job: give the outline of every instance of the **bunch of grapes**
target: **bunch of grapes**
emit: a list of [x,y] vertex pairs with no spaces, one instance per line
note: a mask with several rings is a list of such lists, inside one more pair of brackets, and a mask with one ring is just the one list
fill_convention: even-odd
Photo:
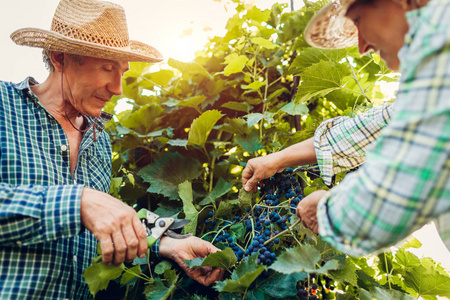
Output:
[[[234,252],[239,261],[246,260],[253,255],[257,255],[257,260],[258,264],[271,265],[274,261],[277,255],[275,251],[279,246],[282,236],[287,230],[294,218],[296,207],[303,197],[300,185],[292,169],[286,169],[282,173],[278,173],[273,176],[262,181],[259,188],[260,192],[259,197],[259,201],[251,208],[247,209],[246,215],[242,217],[237,216],[232,220],[228,219],[221,223],[213,240],[214,243],[220,242],[233,249]],[[245,230],[245,241],[238,241],[235,236],[230,235],[228,231],[231,226],[239,223],[243,223]],[[209,217],[205,222],[209,231],[213,230],[214,226],[219,223],[214,218],[214,213],[210,212]]]

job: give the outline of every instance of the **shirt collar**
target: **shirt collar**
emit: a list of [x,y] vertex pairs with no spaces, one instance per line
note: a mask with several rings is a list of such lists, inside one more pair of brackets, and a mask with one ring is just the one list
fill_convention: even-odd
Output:
[[[39,82],[32,77],[30,76],[23,81],[16,84],[14,84],[14,87],[19,90],[23,91],[29,95],[32,99],[38,103],[39,103],[37,96],[33,93],[30,87],[39,84]],[[105,112],[101,112],[101,114],[98,119],[97,125],[99,128],[97,129],[104,129],[105,125],[104,124],[108,122],[112,119],[113,115]],[[90,123],[92,124],[94,119],[93,117],[87,117]]]

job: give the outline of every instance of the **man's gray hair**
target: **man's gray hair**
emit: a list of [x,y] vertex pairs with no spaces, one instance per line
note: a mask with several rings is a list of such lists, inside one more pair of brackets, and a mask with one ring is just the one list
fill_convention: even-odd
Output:
[[[46,69],[51,73],[55,71],[55,69],[51,61],[50,57],[50,53],[51,51],[47,49],[43,49],[42,56],[43,54],[43,59]],[[84,63],[85,56],[78,55],[72,54],[67,54],[70,58],[73,61],[81,65]]]

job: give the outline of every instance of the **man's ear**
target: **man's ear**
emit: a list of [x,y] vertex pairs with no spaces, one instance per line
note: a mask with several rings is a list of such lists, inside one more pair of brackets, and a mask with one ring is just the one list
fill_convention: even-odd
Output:
[[64,54],[65,53],[61,52],[50,51],[50,60],[54,67],[56,71],[61,72],[62,69],[64,65]]

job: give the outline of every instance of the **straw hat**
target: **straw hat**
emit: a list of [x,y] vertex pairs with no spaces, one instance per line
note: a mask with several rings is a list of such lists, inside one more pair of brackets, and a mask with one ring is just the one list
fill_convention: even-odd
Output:
[[335,0],[320,10],[310,21],[305,30],[305,39],[311,46],[319,48],[336,49],[344,48],[356,45],[358,42],[358,31],[352,20],[345,17],[347,10],[356,0]]
[[140,42],[129,40],[128,31],[124,9],[119,5],[108,2],[92,0],[61,0],[55,12],[50,31],[36,28],[24,28],[14,31],[11,35],[12,40],[17,44],[73,54],[108,59],[118,61],[153,62],[160,62],[163,58],[161,53],[153,47]]

